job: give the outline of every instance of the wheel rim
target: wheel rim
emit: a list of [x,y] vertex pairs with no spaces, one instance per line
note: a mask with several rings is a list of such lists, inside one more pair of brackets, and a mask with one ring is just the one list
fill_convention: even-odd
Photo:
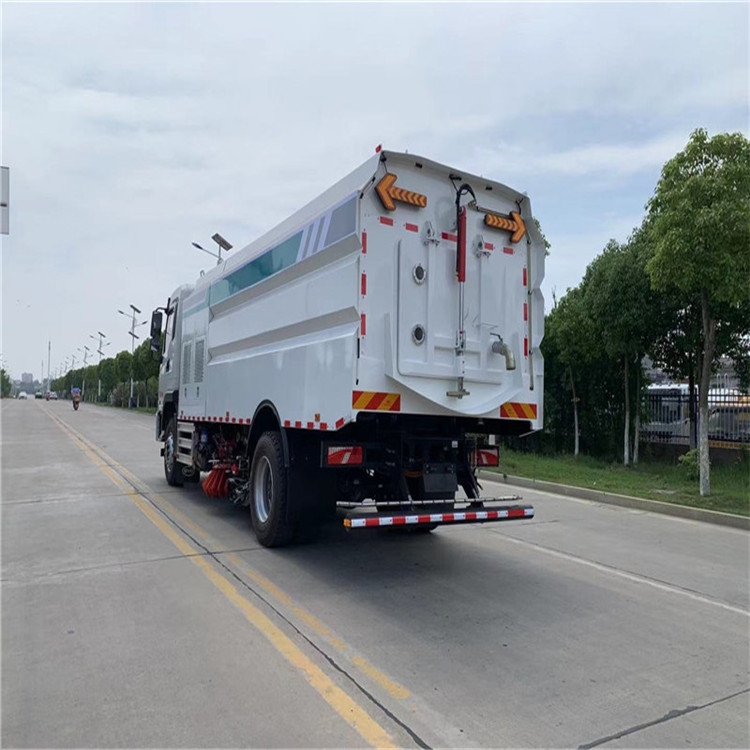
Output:
[[253,483],[253,501],[256,517],[260,523],[264,523],[268,520],[271,508],[273,493],[273,472],[269,461],[266,456],[262,456],[257,466]]
[[166,471],[170,474],[172,473],[174,465],[174,437],[170,432],[165,443],[165,450],[164,454]]

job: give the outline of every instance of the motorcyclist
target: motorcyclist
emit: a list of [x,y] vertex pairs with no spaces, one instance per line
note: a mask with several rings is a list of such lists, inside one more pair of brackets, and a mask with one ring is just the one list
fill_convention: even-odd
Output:
[[72,397],[74,409],[78,409],[81,399],[81,389],[77,387],[73,387],[71,390]]

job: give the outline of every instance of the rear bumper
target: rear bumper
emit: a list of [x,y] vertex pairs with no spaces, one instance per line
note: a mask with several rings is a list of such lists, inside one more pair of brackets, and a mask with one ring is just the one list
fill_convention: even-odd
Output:
[[534,517],[534,508],[530,505],[515,505],[511,506],[474,508],[470,506],[466,509],[432,513],[374,512],[369,513],[365,511],[347,514],[343,522],[347,529],[411,526],[426,526],[483,523],[528,519]]

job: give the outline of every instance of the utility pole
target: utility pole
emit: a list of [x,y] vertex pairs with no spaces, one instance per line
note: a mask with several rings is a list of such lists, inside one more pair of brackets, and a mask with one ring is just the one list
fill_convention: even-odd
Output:
[[[101,398],[101,376],[100,367],[102,359],[103,353],[103,341],[106,337],[106,335],[99,331],[97,331],[99,338],[98,352],[99,356],[98,388],[97,397],[98,402]],[[96,341],[96,337],[92,335],[88,336]]]
[[[146,323],[146,321],[136,324],[136,314],[140,314],[142,311],[130,303],[132,311],[131,327],[129,333],[132,338],[131,341],[131,372],[130,385],[129,408],[134,408],[134,376],[134,348],[135,340],[140,337],[135,334],[135,328]],[[127,317],[131,317],[131,315],[119,309],[117,312]]]
[[78,347],[78,351],[83,353],[83,367],[82,384],[82,388],[81,401],[85,400],[85,382],[86,378],[87,358],[89,352],[89,348],[84,345],[83,348]]

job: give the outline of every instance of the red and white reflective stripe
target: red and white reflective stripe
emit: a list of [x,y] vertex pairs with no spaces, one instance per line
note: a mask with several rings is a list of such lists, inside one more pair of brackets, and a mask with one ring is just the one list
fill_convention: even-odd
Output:
[[241,418],[230,416],[228,412],[226,416],[222,417],[211,415],[187,415],[181,412],[179,418],[181,421],[190,421],[198,423],[205,422],[212,422],[229,423],[245,425],[251,425],[251,418]]
[[388,226],[392,226],[394,225],[394,221],[391,217],[380,216],[379,219],[380,223]]
[[359,528],[382,527],[438,523],[452,523],[499,520],[522,518],[530,518],[534,516],[534,509],[529,507],[492,510],[468,511],[459,512],[388,516],[381,516],[344,519],[344,525],[348,528]]
[[418,226],[417,224],[409,223],[405,223],[405,229],[408,231],[414,232],[418,232]]
[[331,429],[339,430],[345,425],[347,420],[344,418],[340,418],[335,422],[335,426],[331,427],[331,424],[327,422],[318,420],[305,422],[298,420],[294,421],[288,420],[283,420],[283,426],[286,428],[305,429],[327,431]]
[[511,247],[503,247],[503,252],[504,254],[513,255],[514,253],[514,249]]
[[362,254],[367,254],[367,233],[366,231],[362,231],[361,239],[362,249]]
[[499,463],[499,447],[491,448],[478,449],[473,456],[473,463],[477,466],[497,466]]
[[336,446],[327,448],[327,465],[356,465],[363,463],[363,450],[361,446],[348,446],[340,447]]

